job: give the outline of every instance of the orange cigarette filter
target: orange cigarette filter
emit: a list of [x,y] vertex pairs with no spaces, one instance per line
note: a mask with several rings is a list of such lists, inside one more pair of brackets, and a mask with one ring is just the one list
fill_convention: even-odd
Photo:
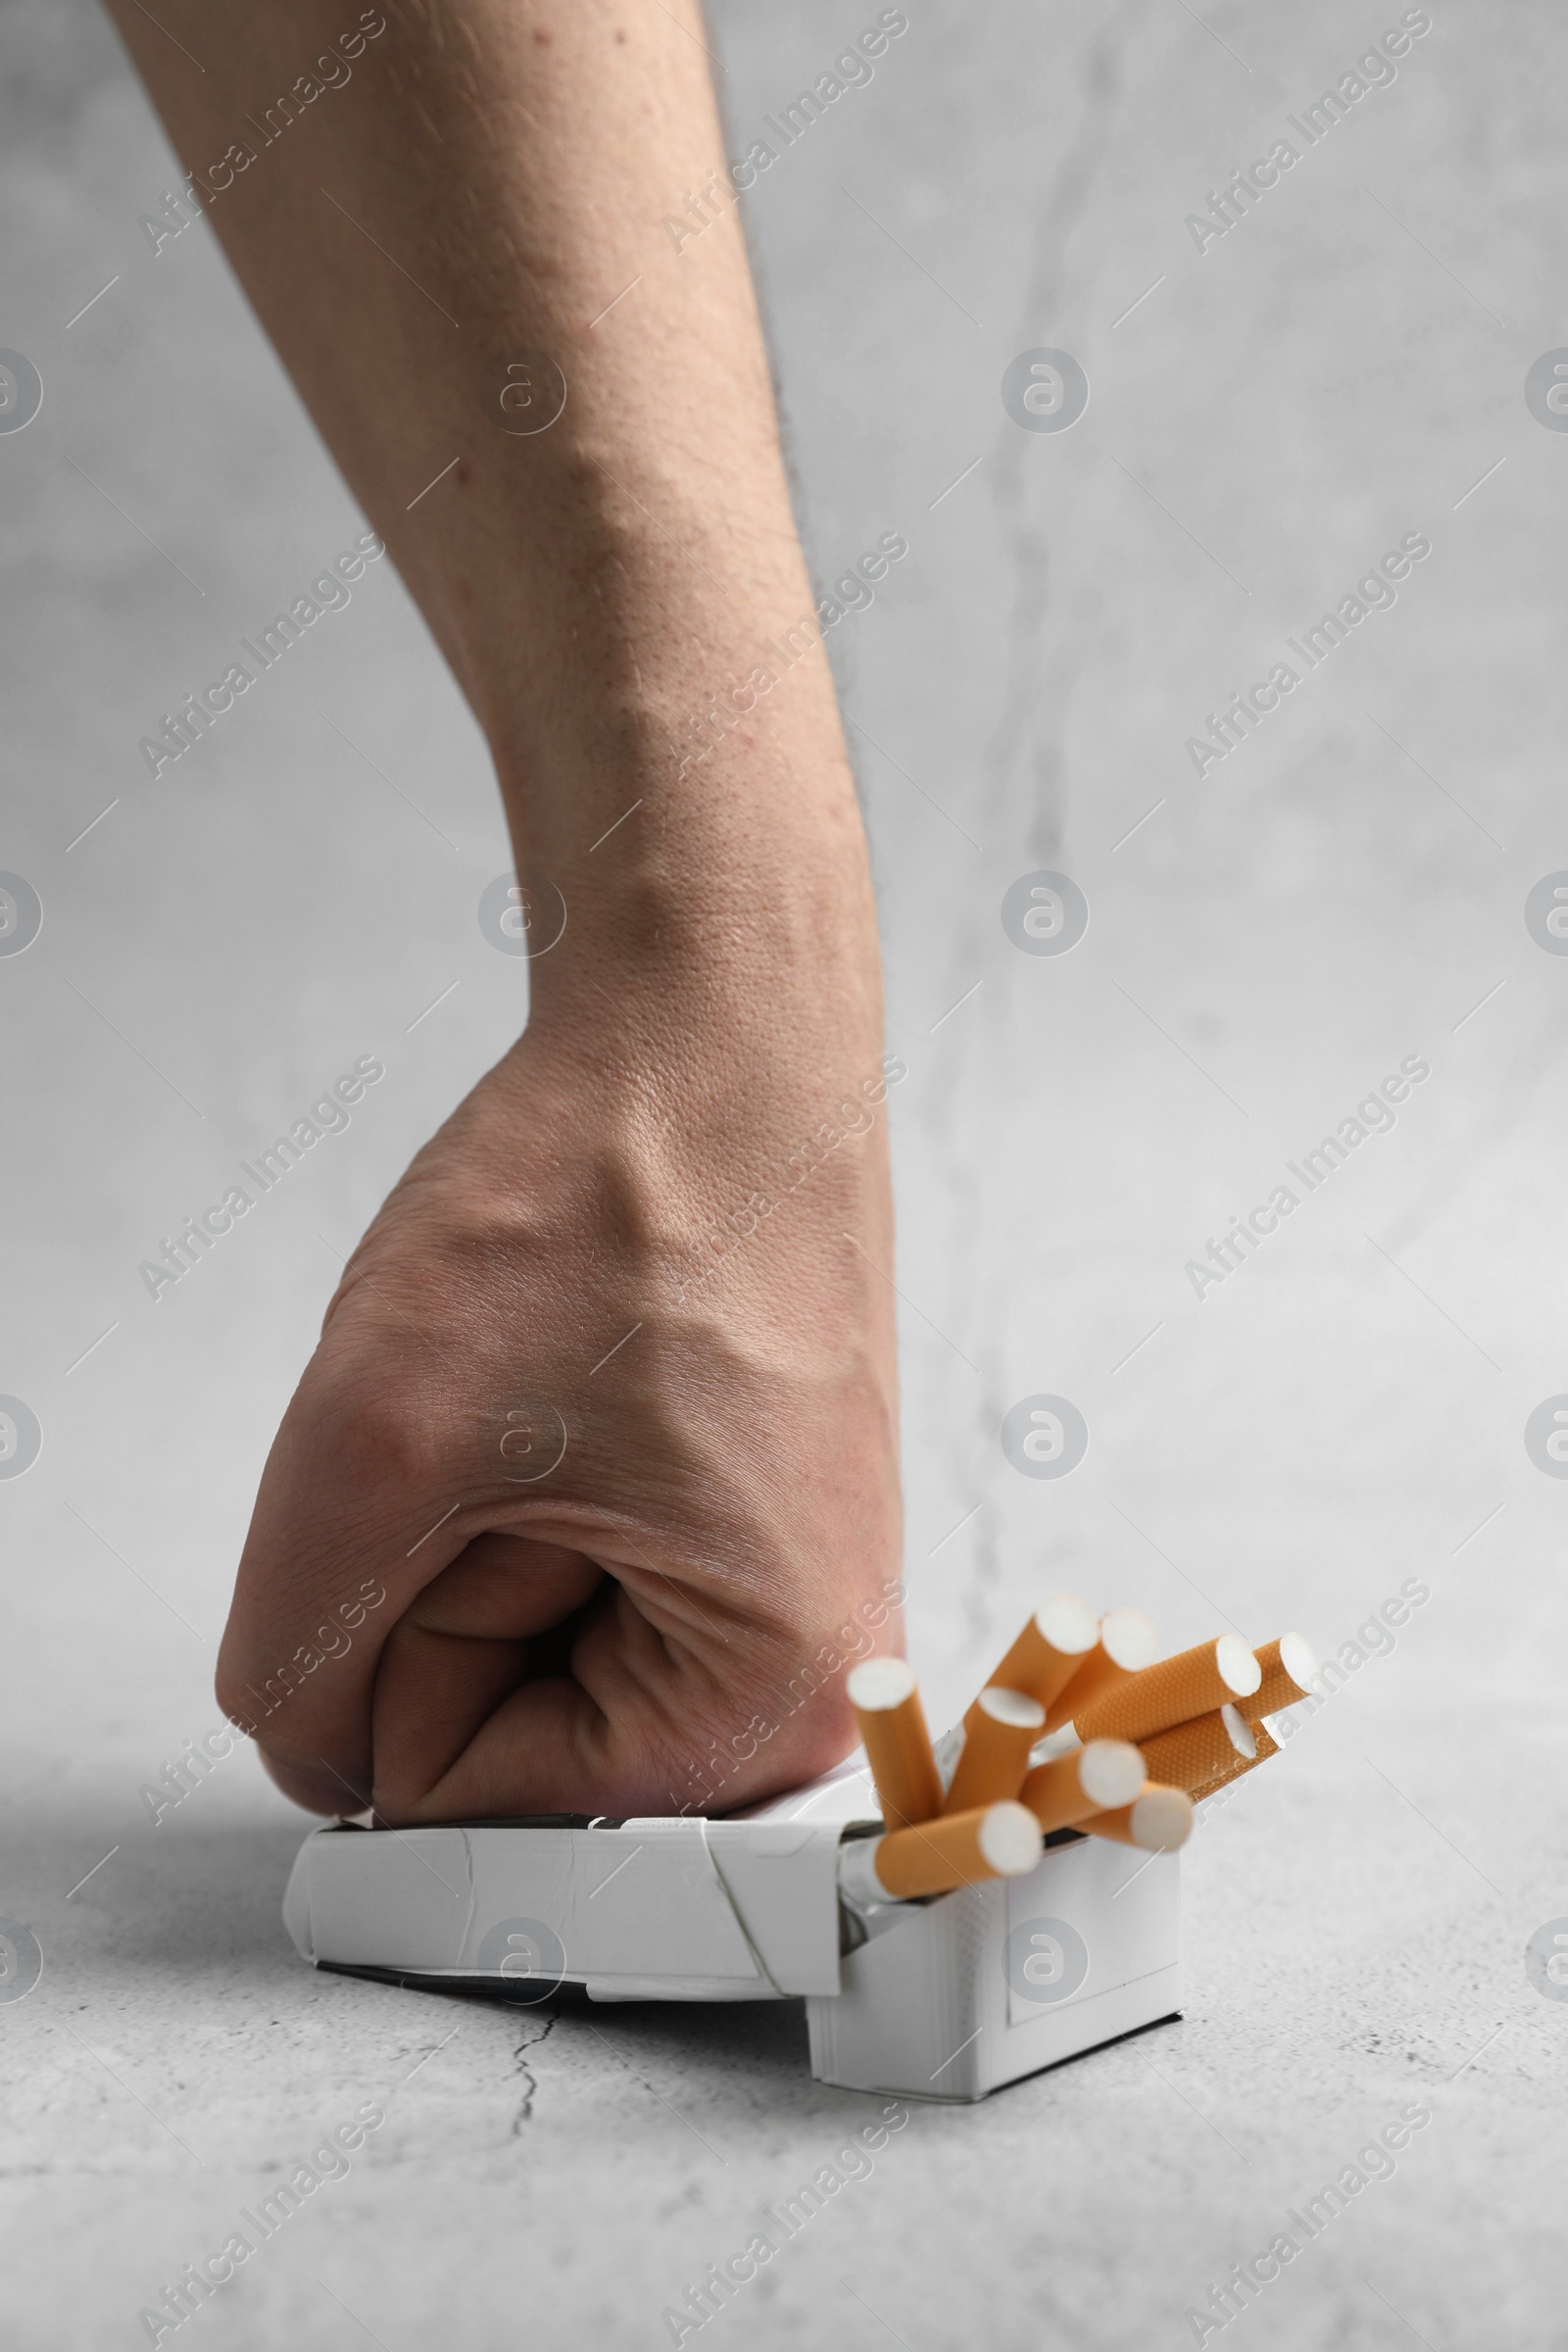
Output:
[[1279,1753],[1279,1745],[1262,1724],[1249,1727],[1254,1745],[1252,1754],[1235,1756],[1230,1766],[1209,1782],[1190,1791],[1196,1804]]
[[1041,1829],[1033,1813],[1016,1801],[1004,1801],[891,1833],[877,1842],[872,1860],[875,1876],[889,1896],[904,1899],[945,1892],[956,1886],[1002,1877],[1018,1877],[1036,1868],[1041,1854]]
[[1016,1798],[1028,1768],[1029,1750],[1042,1734],[1046,1711],[1037,1700],[1011,1689],[996,1687],[983,1690],[964,1716],[964,1742],[941,1813],[957,1814],[1000,1800]]
[[1255,1736],[1235,1706],[1227,1705],[1139,1742],[1150,1780],[1192,1792],[1227,1777],[1237,1768],[1252,1761],[1255,1754]]
[[1133,1803],[1093,1816],[1076,1826],[1090,1834],[1149,1851],[1174,1851],[1186,1842],[1190,1835],[1194,1816],[1193,1800],[1185,1790],[1149,1782]]
[[1301,1635],[1292,1631],[1261,1646],[1255,1653],[1262,1676],[1258,1690],[1243,1702],[1243,1711],[1250,1723],[1289,1706],[1310,1694],[1309,1686],[1318,1669],[1317,1657]]
[[1261,1670],[1254,1654],[1237,1635],[1224,1635],[1142,1670],[1074,1709],[1072,1719],[1081,1739],[1110,1738],[1141,1741],[1183,1722],[1250,1696],[1260,1688]]
[[1054,1732],[1093,1700],[1124,1683],[1130,1675],[1152,1664],[1159,1644],[1152,1625],[1141,1611],[1121,1607],[1106,1613],[1100,1621],[1098,1642],[1047,1706],[1047,1733]]
[[847,1685],[873,1776],[885,1825],[893,1831],[935,1818],[942,1810],[943,1792],[913,1671],[903,1658],[884,1657],[865,1660],[852,1670]]
[[1147,1777],[1144,1762],[1136,1746],[1116,1740],[1098,1740],[1036,1768],[1024,1781],[1018,1797],[1034,1816],[1043,1832],[1080,1825],[1097,1813],[1126,1805],[1137,1797]]
[[1098,1643],[1099,1630],[1094,1614],[1075,1596],[1059,1593],[1045,1600],[1030,1619],[991,1678],[991,1684],[1023,1693],[1047,1708]]

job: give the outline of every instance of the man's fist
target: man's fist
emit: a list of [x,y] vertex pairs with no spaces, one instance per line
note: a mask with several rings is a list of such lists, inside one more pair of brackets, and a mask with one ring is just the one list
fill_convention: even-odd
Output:
[[267,1463],[219,1664],[219,1694],[291,1797],[323,1813],[374,1808],[389,1824],[564,1811],[612,1815],[729,1809],[807,1779],[839,1759],[855,1740],[843,1671],[854,1657],[897,1646],[901,1535],[883,1068],[771,1069],[754,1056],[667,1051],[632,1077],[607,1049],[530,1030],[420,1152],[353,1255]]

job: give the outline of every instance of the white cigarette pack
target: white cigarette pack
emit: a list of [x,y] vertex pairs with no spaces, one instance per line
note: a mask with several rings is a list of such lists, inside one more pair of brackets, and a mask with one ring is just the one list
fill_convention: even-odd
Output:
[[298,1950],[312,1964],[414,1984],[493,1984],[514,1999],[544,1998],[567,1983],[597,2001],[806,1999],[812,2075],[827,2083],[936,2100],[975,2101],[1001,2085],[1179,2012],[1178,1856],[1146,1854],[1098,1838],[1058,1832],[1029,1875],[966,1887],[928,1901],[858,1905],[839,1890],[841,1848],[882,1829],[867,1771],[854,1763],[741,1819],[653,1818],[612,1823],[565,1816],[535,1822],[460,1824],[395,1831],[331,1825],[307,1838],[290,1876],[283,1916]]

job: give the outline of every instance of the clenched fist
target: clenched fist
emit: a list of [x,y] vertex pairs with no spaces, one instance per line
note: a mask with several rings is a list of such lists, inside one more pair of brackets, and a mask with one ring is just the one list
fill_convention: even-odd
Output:
[[843,1756],[856,1737],[842,1671],[854,1657],[895,1645],[900,1544],[884,1097],[901,1064],[808,1071],[808,1054],[724,1057],[713,1035],[663,1041],[659,1075],[630,1075],[625,1054],[547,1019],[492,1069],[412,1165],[352,1257],[267,1465],[220,1656],[220,1697],[259,1741],[273,1779],[302,1805],[337,1814],[370,1803],[388,1824],[562,1811],[612,1815],[728,1809],[808,1778]]

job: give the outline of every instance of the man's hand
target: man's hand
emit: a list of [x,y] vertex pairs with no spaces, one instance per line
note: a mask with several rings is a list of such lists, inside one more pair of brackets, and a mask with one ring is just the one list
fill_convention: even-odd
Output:
[[[221,1703],[255,1732],[275,1780],[305,1806],[345,1813],[370,1801],[389,1823],[560,1811],[612,1814],[727,1809],[809,1777],[841,1756],[855,1739],[843,1666],[887,1646],[901,1552],[881,1063],[812,1082],[798,1069],[716,1068],[717,1041],[634,1087],[612,1050],[545,1025],[489,1073],[409,1169],[351,1260],[267,1464],[218,1677]],[[364,1586],[387,1593],[350,1637],[331,1630]]]
[[[733,1805],[809,1775],[850,1746],[845,1646],[895,1645],[881,1611],[899,1571],[889,1190],[878,1102],[883,1046],[875,906],[816,604],[795,529],[732,173],[700,237],[670,237],[666,216],[727,178],[699,0],[379,0],[319,91],[303,69],[321,42],[315,0],[215,11],[202,0],[108,0],[238,276],[458,679],[494,757],[521,881],[562,890],[568,928],[531,967],[529,1030],[416,1160],[354,1256],[266,1470],[220,1667],[221,1701],[256,1730],[282,1786],[323,1811],[375,1802],[388,1819]],[[497,377],[539,366],[566,396],[531,432],[497,406]],[[310,109],[276,140],[256,127],[288,89]],[[542,1475],[520,1445],[564,1429],[565,1454]],[[357,1619],[362,1583],[388,1595]],[[303,1686],[274,1701],[292,1660]]]

